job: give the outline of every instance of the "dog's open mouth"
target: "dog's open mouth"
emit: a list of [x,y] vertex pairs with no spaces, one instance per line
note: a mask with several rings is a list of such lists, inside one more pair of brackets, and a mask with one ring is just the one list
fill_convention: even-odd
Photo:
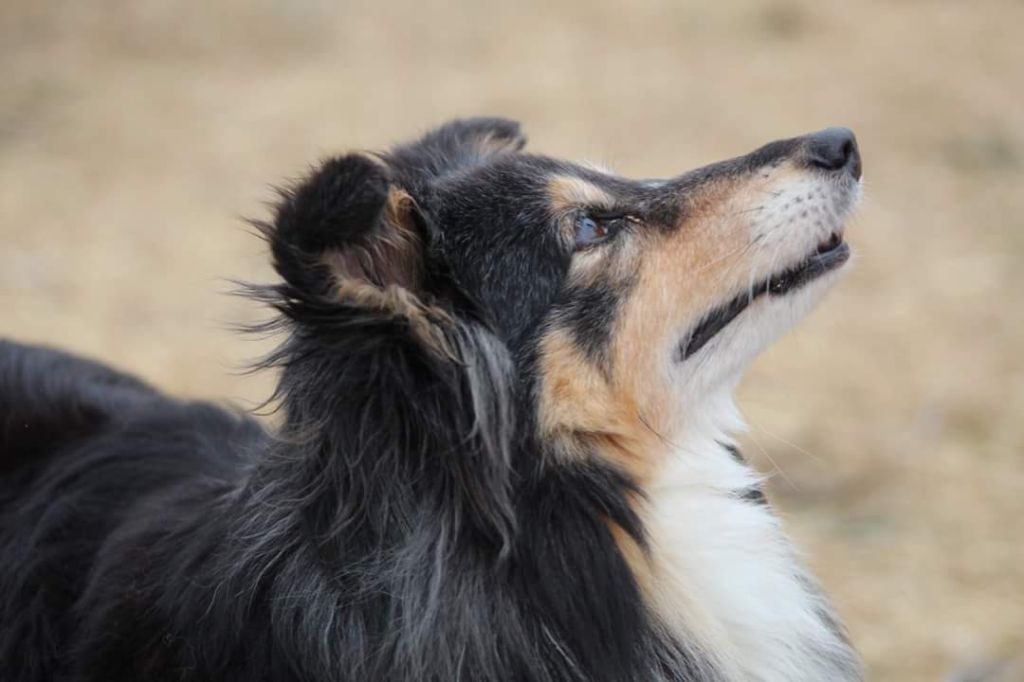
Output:
[[680,358],[684,360],[696,353],[744,310],[763,296],[781,296],[791,292],[843,264],[849,259],[850,251],[842,236],[842,231],[838,230],[818,245],[815,251],[799,263],[758,283],[754,287],[708,313],[682,344]]

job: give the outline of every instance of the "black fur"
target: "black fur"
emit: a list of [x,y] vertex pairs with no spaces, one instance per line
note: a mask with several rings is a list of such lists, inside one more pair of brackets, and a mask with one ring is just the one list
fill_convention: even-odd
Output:
[[[669,230],[683,208],[665,197],[720,173],[741,172],[744,160],[680,179],[659,192],[541,157],[517,153],[524,141],[516,124],[500,119],[476,119],[452,123],[378,159],[352,155],[328,161],[298,187],[285,192],[273,222],[263,226],[282,283],[256,291],[277,310],[286,342],[265,364],[280,369],[281,427],[270,434],[251,419],[206,403],[176,401],[100,365],[45,349],[0,343],[0,678],[7,682],[428,680],[599,681],[718,679],[712,664],[654,623],[609,528],[616,525],[644,547],[644,530],[627,500],[638,493],[624,474],[598,462],[554,464],[532,426],[533,348],[537,326],[557,304],[594,350],[602,346],[616,291],[565,289],[572,246],[554,230],[544,187],[552,172],[573,172],[602,183],[657,227]],[[348,279],[375,292],[376,299],[338,295]],[[398,219],[389,213],[396,188],[409,197]],[[338,273],[322,257],[334,251],[346,266]],[[790,147],[759,152],[761,164]]]
[[571,329],[576,342],[598,366],[604,367],[607,361],[606,352],[616,320],[620,300],[626,292],[628,285],[603,282],[588,287],[568,288],[561,304],[556,306],[554,316],[558,323]]
[[[743,491],[743,499],[756,504],[763,505],[768,505],[767,499],[761,486],[759,485],[754,485]],[[737,446],[727,443],[719,443],[737,462],[746,463],[745,458]]]
[[326,161],[307,181],[290,192],[284,192],[272,230],[275,236],[270,242],[277,270],[287,282],[298,288],[324,294],[330,286],[328,274],[317,260],[328,248],[340,249],[367,238],[380,222],[388,193],[389,179],[385,170],[368,158],[356,154]]

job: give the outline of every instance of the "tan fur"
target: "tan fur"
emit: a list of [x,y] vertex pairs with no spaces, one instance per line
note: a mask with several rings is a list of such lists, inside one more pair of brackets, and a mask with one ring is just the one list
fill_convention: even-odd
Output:
[[[634,285],[619,311],[618,323],[611,344],[612,367],[615,374],[654,427],[660,430],[667,415],[661,413],[671,406],[666,395],[667,387],[657,385],[657,378],[665,374],[657,364],[666,356],[663,344],[680,341],[687,327],[697,323],[706,312],[731,297],[732,293],[747,284],[748,270],[743,262],[748,239],[741,222],[722,215],[725,211],[713,206],[717,197],[696,198],[683,225],[667,234],[652,231],[646,234]],[[719,194],[720,190],[714,190],[708,194]]]
[[611,206],[614,199],[602,189],[583,179],[572,175],[560,175],[554,177],[549,181],[548,190],[552,208],[555,214],[561,214],[578,207],[592,207]]
[[[610,348],[608,368],[599,368],[577,347],[568,330],[553,328],[541,342],[541,374],[544,378],[539,407],[542,425],[548,433],[561,433],[581,439],[643,483],[657,467],[657,453],[667,450],[659,434],[666,432],[671,409],[667,386],[658,384],[664,374],[656,364],[664,354],[658,344],[681,334],[686,326],[723,299],[723,292],[735,288],[747,273],[742,262],[746,236],[742,220],[728,217],[729,199],[738,189],[730,183],[720,181],[691,195],[684,224],[668,233],[640,230],[612,259],[596,250],[577,255],[570,276],[575,284],[592,285],[602,278],[614,287],[633,280],[619,310]],[[578,178],[559,176],[550,182],[552,201],[561,201],[565,205],[592,205],[612,201],[605,192]]]
[[606,381],[597,367],[588,361],[566,330],[561,329],[547,333],[541,344],[540,372],[544,379],[541,388],[539,417],[541,430],[544,434],[563,435],[597,432],[606,424],[611,412],[616,409]]
[[545,379],[542,385],[540,399],[541,429],[545,434],[563,444],[565,455],[582,456],[583,452],[598,452],[639,483],[646,482],[651,474],[653,461],[649,453],[660,446],[657,434],[649,428],[631,396],[622,390],[584,356],[565,330],[547,335],[542,344],[541,371]]
[[321,260],[333,273],[336,284],[336,294],[339,299],[356,306],[389,313],[406,319],[415,338],[440,356],[455,360],[455,354],[445,330],[454,326],[454,320],[445,310],[425,304],[417,295],[421,281],[421,242],[411,223],[412,199],[405,191],[391,187],[382,223],[364,244],[348,246],[344,251],[333,250],[322,253]]
[[617,524],[609,520],[608,525],[611,534],[622,556],[633,574],[638,586],[643,594],[649,597],[655,590],[655,579],[652,573],[653,567],[647,552],[638,543],[634,538]]
[[346,246],[344,250],[324,252],[320,260],[329,267],[338,281],[356,279],[370,282],[379,286],[394,284],[410,290],[418,289],[421,277],[421,241],[411,222],[412,198],[402,190],[392,187],[389,192],[382,222],[364,242]]
[[419,298],[405,288],[395,285],[389,285],[381,288],[359,280],[348,279],[339,281],[336,288],[336,296],[342,301],[358,307],[388,313],[405,319],[413,335],[419,342],[439,355],[452,360],[456,360],[456,353],[450,342],[445,330],[454,326],[454,320],[447,312],[437,307],[424,304]]

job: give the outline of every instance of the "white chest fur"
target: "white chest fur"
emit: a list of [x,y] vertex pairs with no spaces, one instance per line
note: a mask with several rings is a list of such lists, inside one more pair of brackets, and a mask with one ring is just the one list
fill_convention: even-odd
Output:
[[[651,598],[655,611],[680,638],[696,639],[716,660],[728,680],[772,682],[810,682],[860,680],[862,675],[857,657],[838,630],[829,605],[798,561],[769,506],[743,497],[760,478],[722,445],[728,438],[713,420],[705,430],[690,429],[677,444],[661,472],[647,490],[649,505],[646,521],[651,544]],[[730,404],[718,424],[728,424],[732,413]]]

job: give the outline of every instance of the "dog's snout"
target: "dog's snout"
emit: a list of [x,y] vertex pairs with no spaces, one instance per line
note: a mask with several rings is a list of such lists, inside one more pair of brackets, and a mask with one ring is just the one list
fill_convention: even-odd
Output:
[[862,171],[861,160],[856,138],[852,130],[844,127],[831,127],[810,135],[806,139],[807,161],[811,166],[830,171],[848,172],[856,179],[860,179]]

